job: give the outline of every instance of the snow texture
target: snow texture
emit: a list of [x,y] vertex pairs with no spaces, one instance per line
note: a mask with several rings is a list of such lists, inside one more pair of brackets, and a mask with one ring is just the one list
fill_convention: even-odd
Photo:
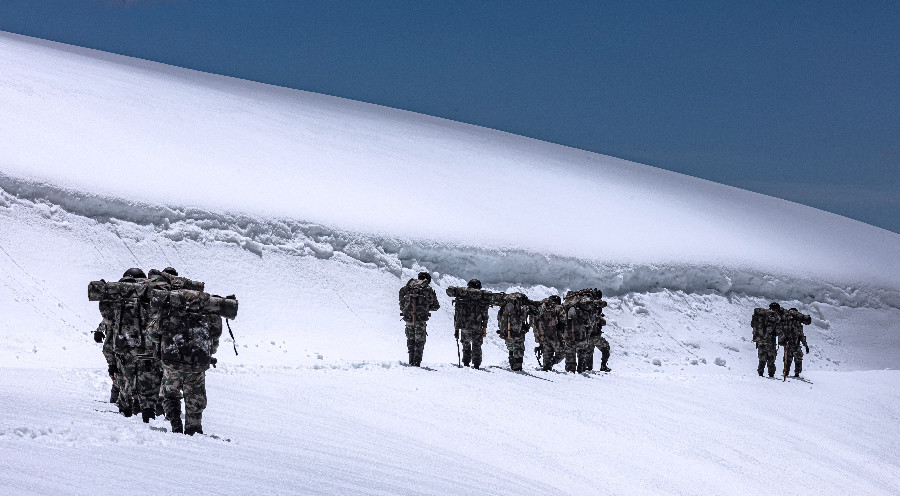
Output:
[[[9,494],[754,494],[897,494],[900,490],[900,372],[900,356],[900,236],[821,211],[633,163],[452,122],[365,104],[226,78],[0,32],[0,445],[0,486]],[[171,265],[217,294],[237,294],[241,311],[233,323],[239,356],[226,336],[208,378],[209,401],[203,428],[232,441],[177,436],[110,412],[104,362],[91,334],[100,320],[96,305],[86,300],[87,281],[118,278],[127,267],[160,268]],[[612,374],[568,374],[536,371],[534,358],[527,355],[524,373],[509,372],[493,312],[484,350],[485,370],[457,369],[451,302],[443,290],[479,277],[487,289],[524,292],[534,298],[597,286],[607,295]],[[752,309],[774,299],[812,315],[804,371],[810,382],[759,379],[749,325]],[[396,291],[423,268],[430,271],[442,307],[430,321],[423,369],[407,367]]]

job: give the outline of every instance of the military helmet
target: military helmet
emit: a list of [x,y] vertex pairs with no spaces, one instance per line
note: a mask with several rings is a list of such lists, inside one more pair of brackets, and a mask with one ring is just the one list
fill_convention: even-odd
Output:
[[139,268],[130,268],[124,272],[122,278],[146,278],[145,272]]
[[419,272],[417,277],[420,281],[421,280],[431,283],[431,278],[430,273],[422,271],[424,272]]
[[549,301],[555,304],[561,304],[561,299],[559,295],[552,295],[548,297]]
[[169,267],[167,267],[162,270],[162,272],[178,277],[178,273],[175,268]]
[[480,280],[476,279],[470,279],[472,280],[468,281],[467,287],[469,288],[476,289],[482,289],[482,284]]
[[779,304],[776,302],[772,302],[771,304],[770,302],[769,308],[772,310],[778,310],[781,308]]

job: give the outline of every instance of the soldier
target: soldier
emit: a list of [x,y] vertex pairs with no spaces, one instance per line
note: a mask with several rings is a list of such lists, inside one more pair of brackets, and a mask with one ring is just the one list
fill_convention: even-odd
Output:
[[525,338],[530,326],[528,319],[535,314],[535,305],[523,293],[512,293],[502,297],[497,319],[499,327],[497,333],[505,342],[509,352],[509,363],[512,371],[522,371],[525,349]]
[[565,312],[561,304],[561,298],[557,295],[552,295],[542,300],[533,322],[535,340],[538,345],[534,350],[539,356],[538,360],[544,371],[552,370],[554,365],[561,362],[567,356],[563,344],[563,335],[565,331]]
[[[118,381],[119,393],[117,404],[120,411],[126,418],[140,411],[137,377],[138,369],[138,355],[145,353],[146,338],[144,324],[146,317],[144,305],[136,295],[132,294],[127,297],[111,303],[114,310],[114,321],[113,346],[116,358],[115,375]],[[146,282],[146,276],[140,268],[130,268],[123,275],[119,282],[132,283]]]
[[[161,391],[164,397],[164,410],[173,432],[190,435],[203,434],[202,423],[202,413],[208,404],[205,386],[205,372],[217,362],[213,356],[217,351],[222,330],[222,317],[209,311],[213,299],[223,299],[199,291],[187,290],[158,290],[153,292],[150,305],[157,314],[157,320],[150,338],[159,347],[163,370]],[[185,422],[181,421],[181,401],[183,397],[185,406]],[[234,295],[225,298],[234,300]]]
[[751,323],[753,330],[753,340],[756,344],[758,352],[759,364],[757,369],[759,376],[763,376],[764,369],[768,368],[768,377],[774,377],[775,369],[775,361],[777,354],[777,336],[781,323],[783,311],[778,303],[773,302],[769,305],[769,309],[755,308]]
[[482,346],[488,323],[488,312],[493,302],[500,295],[482,290],[482,283],[477,279],[472,279],[468,283],[466,288],[456,287],[449,287],[445,293],[454,298],[453,303],[455,307],[454,316],[455,338],[461,341],[462,347],[462,364],[468,367],[471,361],[474,368],[479,369],[482,362]]
[[[595,346],[600,342],[599,330],[605,322],[603,318],[602,308],[606,306],[606,302],[602,300],[602,291],[595,289],[585,289],[580,291],[567,293],[564,305],[566,310],[567,334],[571,334],[571,338],[575,345],[577,364],[575,370],[579,373],[592,370],[593,366],[593,354]],[[572,367],[567,362],[567,372]]]
[[[600,371],[607,372],[611,372],[611,369],[607,365],[610,354],[610,346],[608,341],[602,335],[602,327],[606,325],[606,321],[601,311],[592,334],[593,345],[601,352],[601,358]],[[592,370],[593,360],[593,349],[592,347],[590,360],[588,370]]]
[[801,348],[801,343],[806,349],[806,353],[809,353],[809,349],[803,329],[804,324],[808,325],[811,324],[811,316],[801,313],[796,308],[792,308],[784,314],[787,324],[782,327],[784,332],[779,337],[779,342],[784,348],[786,354],[785,363],[784,376],[789,375],[792,363],[794,364],[794,377],[798,377],[802,371],[803,350]]
[[422,358],[427,335],[426,326],[431,312],[438,310],[440,306],[434,291],[429,285],[432,277],[426,272],[420,272],[416,279],[411,279],[399,290],[399,302],[401,315],[405,323],[405,331],[410,365],[417,366],[421,365]]
[[114,328],[113,323],[115,318],[115,314],[113,306],[110,301],[100,301],[99,306],[102,320],[93,336],[95,342],[103,344],[102,348],[102,352],[108,366],[108,373],[112,382],[109,403],[116,403],[119,395],[119,387],[115,377],[116,373],[116,358],[114,346]]

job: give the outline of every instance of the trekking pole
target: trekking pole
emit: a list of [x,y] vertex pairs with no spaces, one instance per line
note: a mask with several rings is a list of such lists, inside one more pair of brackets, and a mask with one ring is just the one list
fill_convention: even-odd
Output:
[[787,347],[785,346],[783,347],[784,351],[784,363],[783,378],[783,382],[786,382],[786,379],[788,374],[787,367],[788,363],[787,356]]
[[232,339],[234,349],[236,356],[238,355],[237,346],[236,348],[236,343],[232,330],[230,326],[229,319],[226,318],[225,321],[230,335]]
[[460,352],[459,335],[459,331],[457,328],[456,333],[456,340],[458,355],[458,367],[461,368],[461,357]]

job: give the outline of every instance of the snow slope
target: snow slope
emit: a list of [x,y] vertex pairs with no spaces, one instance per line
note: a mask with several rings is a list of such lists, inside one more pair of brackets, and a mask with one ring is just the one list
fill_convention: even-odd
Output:
[[[900,361],[900,236],[821,211],[653,168],[426,116],[211,75],[0,32],[0,365],[0,484],[14,494],[194,493],[369,494],[754,494],[765,488],[793,494],[896,494],[899,490],[897,371]],[[218,355],[221,367],[208,373],[210,404],[203,424],[233,442],[175,437],[110,413],[101,401],[108,392],[98,346],[89,339],[100,317],[85,295],[87,280],[118,277],[127,267],[160,268],[170,264],[218,294],[237,293],[242,307],[234,324],[239,356],[226,337]],[[522,290],[534,298],[592,285],[608,293],[613,376],[569,376],[559,373],[457,370],[451,305],[443,290],[477,276],[494,290]],[[804,364],[814,384],[759,380],[749,326],[750,311],[774,298],[814,316],[807,332],[812,350]],[[432,271],[442,306],[430,323],[424,371],[402,367],[405,345],[395,301],[398,287],[422,268]],[[489,331],[484,363],[505,367],[505,346]],[[116,485],[98,483],[96,473],[119,473]],[[790,477],[772,463],[790,459]]]

